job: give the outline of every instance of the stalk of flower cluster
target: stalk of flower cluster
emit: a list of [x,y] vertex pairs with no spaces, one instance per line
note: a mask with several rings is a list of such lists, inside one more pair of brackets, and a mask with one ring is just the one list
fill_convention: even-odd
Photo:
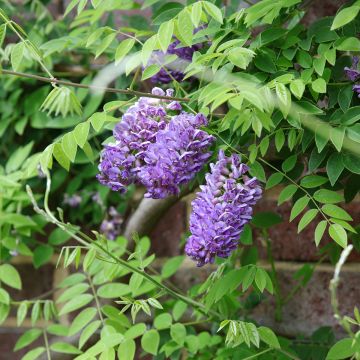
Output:
[[198,266],[214,262],[216,256],[227,258],[237,248],[240,235],[244,227],[252,218],[253,207],[260,198],[262,193],[261,188],[256,178],[251,178],[246,175],[248,168],[245,164],[242,164],[239,155],[234,154],[227,158],[221,149],[216,164],[211,164],[211,173],[206,175],[206,185],[200,186],[201,190],[192,203],[192,212],[190,218],[190,227],[191,235],[188,240],[185,249],[186,254],[196,261]]

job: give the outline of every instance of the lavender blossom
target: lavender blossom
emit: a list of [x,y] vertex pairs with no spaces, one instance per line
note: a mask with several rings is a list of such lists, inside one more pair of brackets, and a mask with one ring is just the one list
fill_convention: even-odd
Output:
[[64,198],[64,204],[68,205],[73,208],[75,208],[79,206],[82,200],[82,198],[80,195],[76,194],[70,195],[65,193]]
[[207,118],[202,114],[193,115],[185,112],[173,117],[169,124],[165,129],[158,132],[156,136],[156,141],[148,146],[144,159],[146,165],[141,168],[138,174],[140,182],[147,187],[147,192],[144,197],[149,197],[157,199],[179,194],[181,185],[188,183],[203,166],[211,155],[209,148],[214,139],[214,137],[199,129],[200,126],[207,124]]
[[181,82],[184,78],[185,75],[183,70],[184,70],[186,66],[192,59],[193,54],[197,51],[202,48],[202,44],[195,44],[190,47],[178,47],[180,43],[180,40],[176,40],[170,44],[165,54],[161,51],[154,51],[149,61],[149,65],[152,64],[162,65],[165,61],[165,56],[174,54],[177,55],[180,60],[173,63],[171,69],[166,70],[163,68],[155,75],[150,79],[154,83],[161,83],[165,84],[169,83],[174,80]]
[[351,68],[347,67],[344,68],[345,73],[349,80],[354,82],[360,79],[360,72],[358,69],[359,57],[355,56],[354,55],[352,62],[352,66]]
[[197,195],[196,199],[192,203],[192,213],[190,217],[190,230],[192,235],[189,238],[185,248],[186,254],[196,261],[198,266],[214,262],[215,256],[225,258],[230,256],[231,252],[237,248],[240,235],[243,231],[244,225],[250,221],[252,217],[253,207],[261,197],[262,191],[256,178],[251,178],[246,175],[248,168],[246,165],[242,164],[239,156],[234,154],[230,157],[226,157],[223,151],[220,151],[218,160],[216,164],[211,164],[211,173],[206,175],[206,185],[200,186],[201,190]]
[[360,85],[354,85],[353,87],[353,91],[357,93],[359,98],[360,98]]
[[[124,193],[128,185],[137,181],[137,173],[143,164],[144,152],[150,144],[154,142],[158,131],[165,128],[167,115],[164,102],[159,99],[147,98],[140,98],[134,105],[129,108],[122,118],[122,121],[117,124],[113,132],[116,142],[106,145],[101,155],[101,161],[98,168],[100,172],[97,176],[100,183],[107,186],[113,190]],[[162,89],[154,88],[152,93],[156,95],[165,95],[165,93]],[[167,90],[166,95],[171,96],[173,92],[172,90]]]
[[115,240],[117,236],[121,235],[121,226],[123,222],[123,218],[117,211],[114,207],[110,207],[109,209],[107,218],[103,220],[100,226],[100,231],[107,239],[111,240]]

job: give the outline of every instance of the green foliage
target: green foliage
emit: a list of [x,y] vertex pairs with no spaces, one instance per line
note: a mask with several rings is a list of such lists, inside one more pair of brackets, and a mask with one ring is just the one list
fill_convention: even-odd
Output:
[[[308,284],[316,265],[304,265],[294,276],[295,288],[286,295],[280,293],[271,247],[271,228],[285,221],[277,212],[256,212],[239,239],[239,249],[227,260],[218,259],[206,280],[195,279],[194,287],[182,292],[171,283],[186,265],[183,255],[170,258],[160,266],[149,253],[149,238],[136,239],[134,250],[122,236],[110,241],[96,231],[112,205],[127,222],[137,200],[132,188],[125,197],[108,191],[94,180],[101,145],[113,141],[109,132],[142,91],[148,92],[148,80],[162,69],[171,70],[179,56],[165,53],[175,36],[180,42],[179,47],[203,44],[185,66],[185,82],[171,82],[177,97],[184,97],[185,110],[205,113],[211,121],[206,129],[217,138],[214,153],[220,148],[241,154],[251,173],[263,183],[264,191],[275,191],[279,206],[291,206],[289,221],[296,221],[298,233],[314,225],[314,241],[323,258],[336,262],[341,249],[355,241],[358,225],[347,211],[345,203],[353,200],[359,190],[360,104],[344,72],[344,67],[351,66],[351,57],[360,51],[359,28],[360,1],[352,1],[338,9],[336,16],[318,19],[308,27],[301,23],[307,11],[300,0],[263,0],[244,8],[235,0],[224,6],[221,1],[171,2],[147,0],[142,3],[129,0],[115,2],[71,0],[62,14],[54,17],[42,1],[27,1],[23,4],[4,3],[0,15],[1,76],[0,175],[0,325],[14,309],[20,327],[28,317],[33,327],[21,336],[15,346],[15,351],[27,348],[26,360],[54,353],[69,354],[76,359],[133,359],[138,351],[159,358],[220,359],[280,358],[359,359],[359,333],[351,330],[359,326],[360,316],[357,309],[341,323],[350,336],[335,342],[327,329],[321,329],[308,339],[309,345],[279,337],[269,328],[256,325],[251,319],[251,309],[274,295],[277,317],[281,316],[281,307],[300,289]],[[55,301],[45,298],[14,300],[13,292],[22,289],[21,276],[11,260],[18,255],[31,257],[35,269],[57,260],[57,264],[73,272],[54,291],[61,291]],[[268,267],[258,260],[258,238],[267,249]],[[73,208],[65,201],[64,194],[80,196],[80,204]],[[44,190],[43,175],[51,177],[53,187]],[[28,183],[34,191],[32,203],[23,185]],[[67,328],[60,321],[63,315],[70,315],[71,323]],[[151,62],[154,52],[163,55],[159,63]],[[45,205],[44,210],[32,207],[36,201]],[[79,338],[73,345],[68,342],[75,334]],[[333,241],[325,246],[324,236]],[[43,346],[33,346],[43,338]],[[27,13],[30,20],[17,16]],[[201,332],[199,324],[209,325]],[[56,211],[48,210],[49,202]]]

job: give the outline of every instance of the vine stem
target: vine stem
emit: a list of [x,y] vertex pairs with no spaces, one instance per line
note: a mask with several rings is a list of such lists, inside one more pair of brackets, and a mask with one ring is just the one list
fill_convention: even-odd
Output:
[[43,329],[43,334],[45,346],[47,355],[47,359],[50,360],[51,360],[51,357],[49,345],[47,334],[45,329]]
[[14,76],[33,79],[39,81],[50,83],[53,83],[66,86],[72,87],[89,89],[108,92],[112,93],[116,93],[132,95],[139,97],[144,97],[160,99],[175,101],[189,102],[191,100],[188,98],[175,97],[156,95],[149,93],[137,91],[129,89],[122,89],[103,87],[91,85],[82,84],[58,79],[54,78],[49,78],[37,75],[26,73],[19,72],[10,70],[2,69],[1,73]]
[[87,275],[88,281],[90,285],[92,292],[93,293],[96,305],[100,319],[103,326],[105,325],[103,316],[102,315],[100,303],[98,297],[93,283],[90,275],[88,273]]

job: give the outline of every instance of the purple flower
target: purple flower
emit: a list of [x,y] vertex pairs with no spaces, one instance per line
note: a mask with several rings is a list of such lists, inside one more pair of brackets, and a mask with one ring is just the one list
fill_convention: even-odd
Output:
[[71,196],[66,193],[65,192],[64,199],[64,204],[68,205],[73,208],[75,208],[79,206],[82,200],[82,198],[80,195],[76,194],[71,195]]
[[184,70],[187,65],[192,59],[193,54],[197,51],[202,48],[202,44],[195,44],[190,47],[179,47],[180,41],[176,40],[170,44],[165,54],[161,51],[154,51],[149,61],[149,65],[152,64],[162,65],[165,61],[165,56],[174,54],[177,55],[180,60],[173,62],[171,68],[166,70],[163,68],[155,75],[150,79],[154,83],[161,83],[165,84],[170,83],[173,79],[179,82],[183,80],[185,75]]
[[144,161],[146,165],[141,168],[138,174],[140,182],[147,187],[147,192],[144,197],[149,197],[157,199],[179,194],[181,185],[188,183],[204,165],[211,155],[209,148],[214,139],[214,137],[199,129],[200,126],[207,124],[207,118],[202,114],[195,115],[184,112],[179,115],[174,116],[167,127],[157,133],[155,142],[149,145],[144,157]]
[[[116,142],[106,145],[102,152],[99,167],[100,172],[97,176],[100,183],[107,186],[113,190],[124,193],[128,185],[137,181],[137,173],[143,164],[144,153],[147,149],[149,145],[155,141],[157,132],[165,128],[167,123],[166,102],[159,99],[147,98],[140,98],[134,105],[130,107],[122,117],[122,121],[117,124],[113,132]],[[152,94],[164,96],[165,92],[159,88],[153,88]],[[166,93],[167,96],[172,96],[173,92],[170,88]]]
[[121,232],[121,226],[123,222],[123,218],[117,211],[114,207],[110,207],[109,209],[107,218],[103,220],[100,226],[100,231],[107,239],[111,240],[115,240],[117,236],[119,236]]
[[358,69],[359,57],[355,56],[354,55],[352,62],[352,66],[351,68],[347,67],[344,68],[345,73],[349,80],[354,82],[360,79],[360,72]]
[[185,247],[186,254],[196,261],[198,266],[213,262],[216,256],[224,258],[229,257],[232,251],[237,248],[240,235],[243,230],[245,224],[251,220],[254,205],[260,199],[262,192],[261,188],[256,178],[251,178],[246,175],[248,168],[245,164],[242,164],[239,156],[234,154],[230,157],[226,157],[223,151],[220,151],[218,160],[216,164],[211,164],[211,173],[206,175],[206,185],[200,186],[201,190],[197,195],[196,199],[192,203],[192,213],[190,217],[190,228],[191,234]]
[[357,93],[359,98],[360,98],[360,85],[354,85],[353,87],[353,91]]

